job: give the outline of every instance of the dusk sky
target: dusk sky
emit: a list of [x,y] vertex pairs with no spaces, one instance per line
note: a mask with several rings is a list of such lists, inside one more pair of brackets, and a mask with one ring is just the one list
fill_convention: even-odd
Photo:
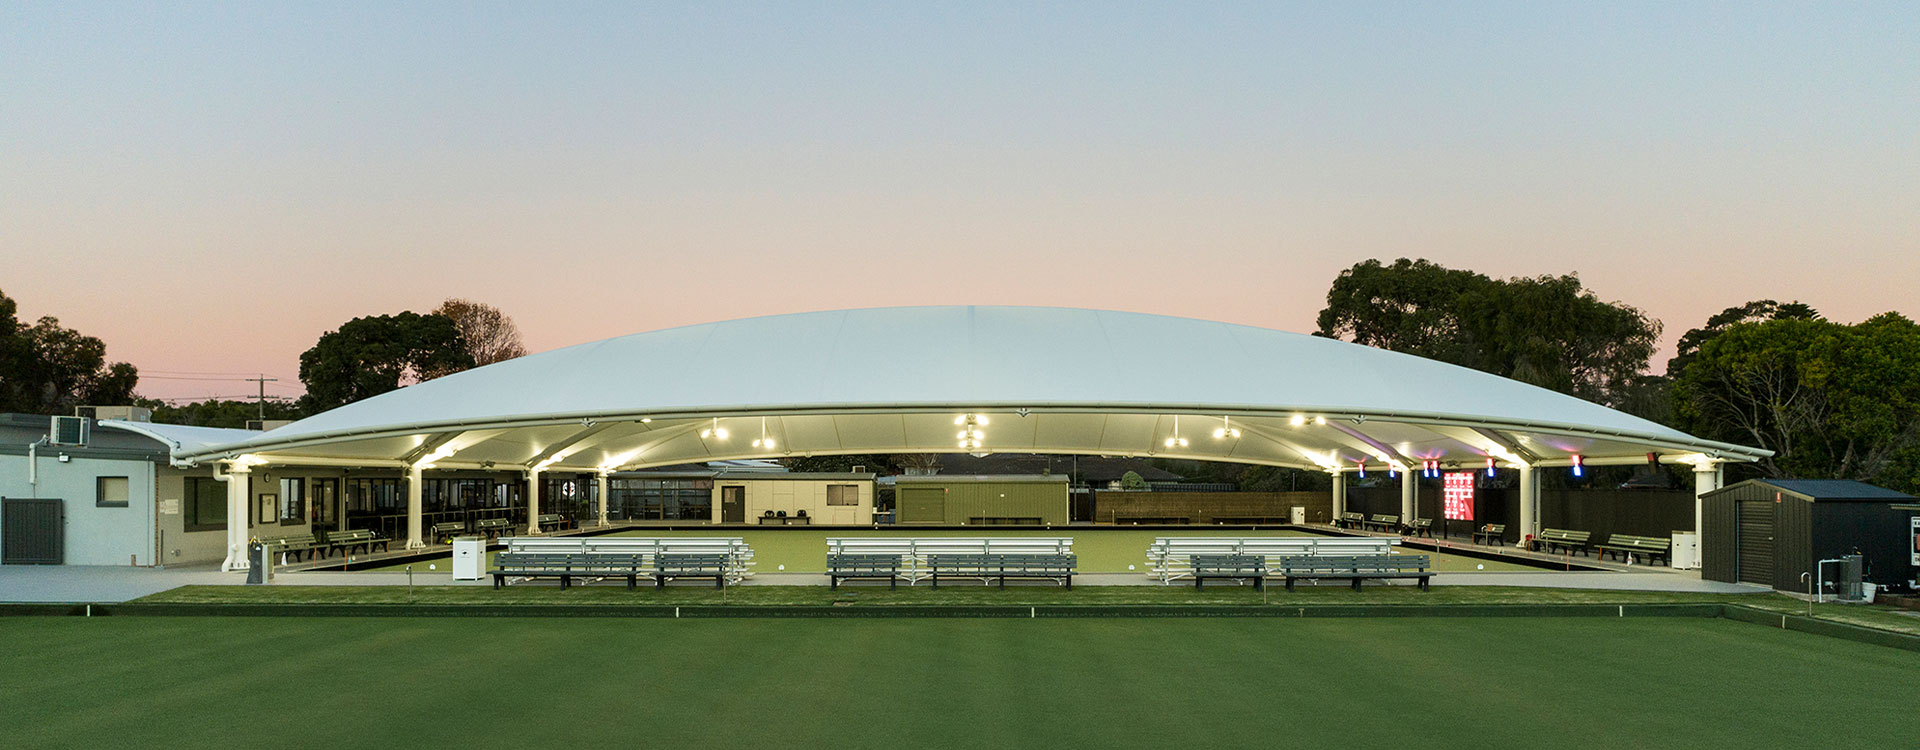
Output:
[[1760,3],[882,4],[28,3],[0,0],[0,287],[30,320],[46,314],[107,342],[109,357],[140,366],[144,396],[248,395],[251,383],[170,377],[280,376],[270,394],[298,395],[297,356],[322,333],[355,316],[431,308],[450,295],[494,303],[516,319],[533,351],[662,327],[763,314],[906,304],[1035,304],[1154,312],[1309,332],[1337,272],[1367,258],[1420,257],[1497,276],[1576,273],[1603,298],[1637,305],[1664,323],[1666,344],[1716,311],[1756,298],[1798,299],[1845,323],[1891,309],[1920,317],[1920,3]]

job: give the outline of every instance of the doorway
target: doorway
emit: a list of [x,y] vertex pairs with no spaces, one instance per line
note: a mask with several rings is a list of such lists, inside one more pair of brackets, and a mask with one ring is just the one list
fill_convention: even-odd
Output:
[[721,523],[745,523],[745,486],[722,486],[721,491]]
[[342,516],[340,505],[339,479],[313,479],[310,498],[311,527],[314,532],[342,530],[340,525]]
[[1763,501],[1742,501],[1737,503],[1738,533],[1737,537],[1738,555],[1738,578],[1741,582],[1762,584],[1772,588],[1774,584],[1773,556],[1775,517],[1775,502]]
[[0,506],[0,529],[4,529],[4,539],[0,541],[0,551],[5,552],[0,562],[9,565],[32,564],[61,565],[64,561],[64,507],[61,499],[40,499],[6,498]]

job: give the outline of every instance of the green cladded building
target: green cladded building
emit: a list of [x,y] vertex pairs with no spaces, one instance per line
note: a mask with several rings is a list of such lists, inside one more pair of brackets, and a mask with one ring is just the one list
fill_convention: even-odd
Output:
[[1066,475],[939,476],[901,476],[896,483],[896,523],[930,525],[1066,525],[1069,521],[1069,481]]

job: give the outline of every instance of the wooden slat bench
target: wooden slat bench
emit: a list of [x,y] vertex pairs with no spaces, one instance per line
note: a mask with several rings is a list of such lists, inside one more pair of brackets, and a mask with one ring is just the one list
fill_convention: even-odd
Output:
[[1473,533],[1473,542],[1478,543],[1484,543],[1497,546],[1503,543],[1506,526],[1502,524],[1486,524]]
[[1335,526],[1342,528],[1360,528],[1364,526],[1366,522],[1366,514],[1355,512],[1342,512]]
[[654,555],[654,571],[656,588],[663,588],[669,579],[694,578],[713,578],[716,588],[723,588],[730,572],[730,555],[722,553],[661,552]]
[[1618,534],[1608,536],[1606,543],[1595,546],[1610,558],[1615,556],[1624,561],[1632,561],[1636,556],[1644,558],[1647,563],[1657,565],[1662,558],[1670,559],[1671,538],[1648,537]]
[[1252,580],[1255,590],[1263,590],[1266,573],[1265,558],[1255,555],[1229,554],[1198,554],[1190,556],[1191,574],[1195,581],[1196,589],[1203,588],[1204,581],[1209,579]]
[[639,577],[648,572],[643,555],[580,553],[521,553],[505,552],[496,556],[493,570],[489,571],[494,580],[494,588],[501,588],[509,577],[533,578],[544,577],[559,578],[562,589],[570,588],[575,579],[612,578],[625,578],[629,589],[635,588]]
[[1359,590],[1364,579],[1417,579],[1419,589],[1427,590],[1432,574],[1429,555],[1388,555],[1313,556],[1288,556],[1282,559],[1280,572],[1284,577],[1287,590],[1293,591],[1296,580],[1350,579],[1353,590]]
[[837,588],[840,581],[850,579],[884,579],[888,581],[890,588],[896,588],[903,560],[902,554],[855,554],[829,554],[828,559],[828,574],[830,578],[830,588]]
[[1536,544],[1546,546],[1548,552],[1554,552],[1562,549],[1579,552],[1584,556],[1588,555],[1589,543],[1591,532],[1587,531],[1556,529],[1543,529],[1540,535],[1536,539]]
[[375,545],[379,546],[382,551],[387,551],[389,540],[370,530],[347,530],[326,533],[327,547],[328,551],[338,550],[349,555],[357,548],[370,555]]
[[1398,530],[1400,519],[1399,515],[1375,514],[1363,524],[1366,529],[1387,532],[1393,532]]
[[436,543],[444,543],[453,536],[463,534],[466,530],[466,523],[459,521],[435,523],[430,530],[429,538]]
[[1415,519],[1406,527],[1406,531],[1409,536],[1419,537],[1421,536],[1432,538],[1432,533],[1431,528],[1433,520],[1430,518]]
[[512,524],[507,518],[483,518],[474,522],[474,532],[482,534],[491,539],[509,531]]
[[977,578],[996,581],[1003,589],[1008,578],[1048,579],[1061,582],[1067,589],[1071,588],[1077,558],[1070,554],[933,554],[928,556],[932,587],[937,588],[941,578]]
[[286,554],[296,561],[300,560],[302,555],[313,556],[324,553],[326,544],[313,534],[299,534],[279,537],[261,539],[260,543],[266,546],[270,553]]
[[536,517],[536,525],[543,530],[560,530],[566,522],[561,514],[552,513],[550,514],[541,514]]

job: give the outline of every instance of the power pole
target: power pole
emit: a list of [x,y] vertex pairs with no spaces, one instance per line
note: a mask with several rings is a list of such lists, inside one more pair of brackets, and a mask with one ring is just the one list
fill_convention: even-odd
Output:
[[264,403],[265,397],[264,388],[266,382],[277,382],[278,378],[266,378],[263,373],[257,378],[242,379],[248,382],[255,382],[259,384],[259,394],[257,398],[257,402],[259,411],[259,418],[264,421]]

